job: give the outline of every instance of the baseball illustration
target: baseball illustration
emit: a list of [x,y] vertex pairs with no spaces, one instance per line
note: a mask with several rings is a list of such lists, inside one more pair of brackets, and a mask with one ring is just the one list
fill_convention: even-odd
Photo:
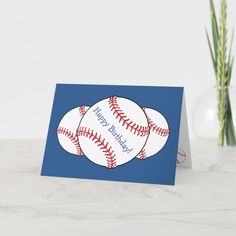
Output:
[[160,151],[163,148],[167,141],[169,136],[170,131],[169,130],[168,124],[164,116],[159,112],[153,109],[149,108],[143,108],[147,116],[150,130],[150,134],[146,143],[144,147],[141,152],[136,157],[143,160],[154,155]]
[[81,151],[77,136],[76,135],[76,131],[81,120],[81,119],[85,113],[89,108],[88,106],[80,106],[78,107],[73,109],[66,113],[60,122],[58,127],[56,131],[57,133],[58,140],[63,149],[72,154],[79,156],[83,155],[82,151]]
[[186,160],[187,156],[185,152],[182,148],[178,148],[177,155],[177,165],[181,164]]
[[127,163],[138,155],[144,146],[149,135],[149,128],[146,115],[140,106],[134,102],[126,98],[120,97],[112,96],[103,100],[102,100],[91,106],[81,120],[81,121],[77,130],[77,134],[81,149],[87,158],[94,163],[109,168],[114,168],[120,165]]

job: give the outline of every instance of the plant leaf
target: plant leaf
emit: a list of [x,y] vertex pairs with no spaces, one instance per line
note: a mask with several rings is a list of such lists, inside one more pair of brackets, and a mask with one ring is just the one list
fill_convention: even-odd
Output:
[[205,30],[207,39],[210,52],[211,56],[214,69],[215,73],[216,76],[217,74],[217,69],[216,62],[213,51],[211,43],[209,37],[209,35],[206,28]]
[[231,65],[233,57],[231,59],[232,52],[232,48],[234,36],[234,28],[232,32],[230,47],[229,50],[229,52],[227,65],[227,69],[228,81],[230,81],[231,77],[232,67],[232,63]]
[[226,123],[226,128],[225,132],[227,145],[234,146],[236,145],[236,139],[234,127],[233,119],[232,115],[230,99],[229,94],[227,94],[226,102],[227,106]]
[[215,59],[217,62],[218,52],[218,47],[219,35],[219,31],[218,24],[216,16],[215,8],[213,0],[210,0],[211,19],[212,28],[212,32],[213,42],[215,55]]
[[233,28],[232,33],[230,45],[229,52],[228,61],[228,65],[230,62],[231,58],[232,48],[234,37],[234,30]]
[[230,83],[232,75],[232,70],[234,63],[234,57],[233,55],[231,62],[229,66],[228,75],[228,85],[230,85]]

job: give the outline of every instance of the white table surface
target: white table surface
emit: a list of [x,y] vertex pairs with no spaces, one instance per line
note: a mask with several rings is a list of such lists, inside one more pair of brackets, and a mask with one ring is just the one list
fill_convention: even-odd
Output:
[[49,177],[41,177],[40,173],[44,149],[44,141],[36,140],[0,140],[0,236],[51,236],[55,235],[59,236],[112,235],[161,235],[179,235],[236,236],[236,149],[230,148],[220,149],[211,142],[205,142],[191,141],[192,150],[193,170],[178,168],[176,186],[168,186],[112,182]]

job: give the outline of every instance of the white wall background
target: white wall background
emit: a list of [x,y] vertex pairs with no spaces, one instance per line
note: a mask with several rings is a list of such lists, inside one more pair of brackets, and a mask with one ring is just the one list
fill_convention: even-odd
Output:
[[[207,0],[115,0],[88,0],[84,1],[72,0],[42,0],[38,1],[26,0],[1,0],[0,6],[0,138],[46,138],[55,86],[56,83],[87,83],[161,85],[176,85],[185,86],[189,119],[191,124],[191,111],[194,101],[203,89],[214,84],[214,76],[204,31],[204,27],[210,25],[209,10],[209,4]],[[229,0],[229,25],[236,21],[236,0]],[[236,78],[233,78],[234,84],[236,83]]]

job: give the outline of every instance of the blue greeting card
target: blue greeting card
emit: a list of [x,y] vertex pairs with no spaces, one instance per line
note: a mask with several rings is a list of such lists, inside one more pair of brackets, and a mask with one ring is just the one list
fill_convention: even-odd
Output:
[[184,91],[182,87],[127,86],[113,85],[82,85],[58,84],[56,88],[46,146],[41,175],[50,176],[119,181],[173,185],[175,181],[176,166],[191,167],[191,163],[187,122],[184,97]]

